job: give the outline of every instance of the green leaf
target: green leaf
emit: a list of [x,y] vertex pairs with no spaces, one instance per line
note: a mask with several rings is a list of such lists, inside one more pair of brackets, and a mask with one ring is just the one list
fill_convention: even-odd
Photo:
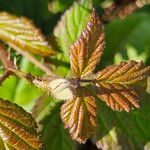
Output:
[[49,1],[48,4],[48,8],[50,12],[55,13],[61,12],[65,10],[67,8],[72,4],[74,0],[68,0],[70,1],[66,0],[62,0],[64,1],[58,0],[52,0],[54,1]]
[[[42,147],[41,142],[37,133],[37,125],[35,121],[31,115],[19,106],[8,101],[1,99],[0,100],[0,130],[1,144],[4,143],[3,146],[5,145],[11,149],[33,149],[38,150]],[[1,146],[2,148],[2,145]]]
[[39,123],[41,127],[41,138],[44,146],[44,150],[69,150],[74,148],[74,145],[68,133],[64,128],[63,124],[60,118],[60,107],[61,105],[59,101],[55,100],[50,97],[44,96],[43,96],[38,99],[36,104],[34,108],[33,109],[33,115]]
[[11,76],[5,80],[2,84],[1,86],[0,84],[0,97],[4,99],[6,99],[12,101],[13,101],[14,97],[15,90],[18,82],[18,78],[13,76]]
[[[107,147],[107,150],[121,150],[121,145],[119,145],[118,136],[116,132],[116,128],[115,127],[113,128],[109,131],[109,134],[104,135],[101,139],[96,142],[96,145],[98,149],[105,149],[103,148]],[[99,134],[98,131],[97,134]]]
[[[14,102],[22,106],[27,110],[31,110],[31,109],[33,106],[35,102],[34,100],[39,97],[42,93],[42,91],[41,90],[37,88],[26,80],[22,79],[21,78],[18,82],[16,87],[15,88],[14,98]],[[23,58],[21,62],[20,67],[21,71],[25,72],[26,73],[30,73],[34,75],[38,75],[39,76],[43,74],[42,71],[35,66],[25,58]]]
[[[117,53],[121,54],[122,58],[126,60],[130,58],[126,50],[126,46],[130,44],[131,45],[136,49],[136,52],[139,56],[145,54],[143,55],[147,55],[147,57],[145,61],[146,62],[148,61],[150,56],[148,52],[148,54],[146,54],[150,49],[150,41],[149,43],[150,35],[150,28],[148,28],[150,22],[149,18],[149,14],[141,11],[142,12],[136,13],[135,13],[129,16],[122,20],[123,19],[116,19],[114,20],[109,24],[105,26],[106,38],[106,46],[104,56],[102,59],[103,61],[102,65],[107,65],[113,62],[113,56]],[[104,61],[108,59],[109,58],[110,58],[109,61]]]
[[20,18],[5,12],[0,12],[0,39],[5,42],[9,45],[15,49],[17,47],[22,50],[28,51],[33,53],[43,55],[47,55],[54,54],[54,52],[48,43],[45,39],[40,30],[35,27],[32,21],[24,17],[20,17]]
[[[143,101],[141,101],[141,108],[137,110],[132,111],[129,113],[121,112],[117,112],[113,111],[103,104],[104,103],[99,102],[98,119],[98,125],[99,125],[97,133],[95,137],[94,141],[98,141],[98,146],[103,149],[104,147],[108,147],[108,150],[121,150],[119,149],[126,150],[132,150],[143,149],[145,144],[150,141],[150,102],[149,100],[150,94],[146,93],[145,94]],[[116,147],[112,148],[110,143],[115,143]],[[107,140],[108,138],[108,137],[112,140]]]
[[147,60],[149,55],[148,52],[148,50],[147,49],[140,54],[138,54],[138,50],[134,47],[132,45],[128,44],[127,46],[126,44],[126,50],[127,58],[124,58],[123,54],[121,53],[123,52],[119,52],[115,54],[114,59],[114,63],[116,63],[114,64],[119,63],[124,60],[124,61],[129,59],[130,60],[141,61],[141,60],[146,63]]
[[69,49],[71,45],[79,36],[82,30],[84,29],[89,18],[91,5],[91,1],[89,0],[87,2],[82,5],[78,4],[79,3],[74,3],[71,8],[64,13],[54,30],[54,34],[59,45],[61,50],[63,51],[65,57],[69,62]]
[[[42,91],[39,89],[38,89],[33,85],[27,81],[23,79],[18,79],[17,77],[11,76],[5,80],[0,87],[0,96],[1,98],[9,100],[14,102],[20,105],[25,109],[29,111],[30,111],[33,106],[35,102],[35,99],[39,97],[41,95]],[[33,74],[34,75],[39,76],[43,74],[43,72],[39,69],[36,67],[25,58],[22,58],[20,65],[20,70],[24,72]]]

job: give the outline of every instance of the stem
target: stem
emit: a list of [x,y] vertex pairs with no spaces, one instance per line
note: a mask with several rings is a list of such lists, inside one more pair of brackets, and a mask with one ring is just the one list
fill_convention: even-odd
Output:
[[28,73],[27,74],[18,70],[19,69],[14,69],[12,68],[9,70],[19,77],[22,78],[26,79],[32,83],[32,82],[35,78],[35,77]]
[[0,44],[0,58],[3,64],[6,71],[8,71],[10,67],[11,68],[15,68],[14,64],[10,61],[8,57],[8,53],[4,47],[2,47],[4,46]]
[[47,74],[51,76],[56,77],[56,75],[48,68],[44,65],[42,64],[30,54],[27,52],[22,50],[18,47],[12,43],[8,43],[11,47],[15,49],[17,52],[25,57],[39,68],[43,71],[47,73]]
[[79,82],[83,82],[84,83],[88,82],[88,83],[92,82],[93,84],[93,80],[88,79],[90,80],[86,79],[80,79]]
[[[109,6],[104,9],[104,13],[102,17],[103,22],[106,22],[104,23],[111,21],[115,18],[119,16],[119,17],[123,19],[124,18],[128,15],[132,13],[136,10],[142,7],[149,2],[147,1],[149,0],[146,0],[142,2],[139,1],[139,3],[138,0],[129,0],[127,1],[114,1],[112,5]],[[138,4],[136,3],[138,2]]]
[[6,72],[1,76],[0,77],[0,84],[11,75],[11,73],[7,71],[8,72]]
[[16,67],[13,63],[8,57],[8,53],[5,48],[4,48],[2,44],[0,44],[0,58],[2,62],[5,69],[5,71],[3,75],[1,76],[0,77],[0,84],[7,78],[13,73],[8,69],[12,68],[16,68]]

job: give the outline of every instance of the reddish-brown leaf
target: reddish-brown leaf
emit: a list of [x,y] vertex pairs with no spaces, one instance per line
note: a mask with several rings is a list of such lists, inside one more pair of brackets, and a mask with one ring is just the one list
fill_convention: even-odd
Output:
[[122,62],[121,64],[117,65],[110,66],[101,71],[97,73],[97,77],[95,81],[96,85],[98,88],[98,96],[109,106],[114,110],[115,110],[119,111],[124,109],[125,111],[129,112],[131,108],[135,107],[139,108],[140,93],[146,88],[146,81],[147,77],[150,72],[150,67],[145,67],[143,63],[143,62],[130,61],[128,62]]
[[[41,140],[40,142],[39,136],[37,133],[37,125],[31,114],[27,112],[22,108],[16,104],[12,103],[11,102],[6,100],[0,99],[0,136],[6,146],[11,147],[10,149],[23,150],[40,150],[42,147]],[[0,144],[0,148],[1,150],[1,146]]]
[[84,76],[91,73],[95,68],[103,52],[104,46],[104,34],[102,25],[98,16],[95,11],[93,11],[89,22],[87,24],[86,28],[81,34],[81,35],[77,41],[71,46],[70,55],[71,69],[74,76],[79,77]]
[[77,96],[75,99],[69,100],[68,100],[62,105],[61,110],[61,117],[64,123],[66,128],[69,128],[70,132],[71,135],[73,139],[81,143],[85,143],[85,141],[93,135],[96,125],[96,104],[95,100],[91,94],[90,94],[86,88],[82,87],[81,86],[78,90],[77,88]]

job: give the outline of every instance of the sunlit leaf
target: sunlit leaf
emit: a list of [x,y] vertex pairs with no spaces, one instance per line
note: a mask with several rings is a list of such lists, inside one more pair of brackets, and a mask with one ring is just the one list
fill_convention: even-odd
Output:
[[141,99],[140,94],[145,90],[146,86],[147,77],[150,72],[150,67],[145,67],[143,63],[143,62],[130,61],[128,62],[123,62],[120,64],[107,67],[103,70],[97,73],[96,84],[96,85],[99,89],[98,90],[98,96],[109,106],[113,109],[119,111],[124,109],[124,110],[128,112],[134,107],[140,108],[139,107],[139,103],[140,99]]
[[48,43],[45,39],[40,30],[35,27],[32,21],[24,17],[20,17],[20,18],[5,12],[0,12],[0,39],[8,44],[17,46],[23,50],[31,52],[37,54],[43,55],[47,55],[54,54],[54,52]]
[[72,70],[73,75],[78,76],[83,76],[92,73],[92,72],[95,68],[103,52],[104,46],[104,34],[102,25],[98,16],[94,10],[91,15],[90,21],[88,22],[85,30],[83,31],[82,31],[81,35],[77,41],[71,46],[70,55],[71,68]]
[[37,133],[37,127],[36,123],[32,117],[31,114],[28,113],[19,106],[8,101],[0,99],[0,136],[5,144],[12,148],[17,149],[35,149],[39,150],[41,147],[42,146]]
[[83,87],[79,87],[81,88],[77,89],[77,97],[71,100],[68,100],[62,105],[61,110],[61,118],[63,121],[65,125],[65,128],[69,128],[70,133],[73,139],[81,143],[85,143],[87,139],[91,137],[93,134],[95,130],[96,124],[96,104],[95,100],[91,94],[92,93],[89,93],[87,89]]
[[62,15],[61,19],[58,23],[54,30],[54,34],[58,43],[58,44],[60,48],[64,53],[64,56],[67,61],[69,61],[69,49],[71,45],[79,36],[82,30],[84,29],[89,18],[91,5],[91,0],[87,0],[86,3],[87,4],[81,5],[83,4],[74,3],[69,10],[68,10]]

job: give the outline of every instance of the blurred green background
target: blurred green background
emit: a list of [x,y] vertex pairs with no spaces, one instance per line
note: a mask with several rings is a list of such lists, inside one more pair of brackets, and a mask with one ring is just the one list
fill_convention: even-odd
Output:
[[[100,63],[97,67],[98,70],[103,68],[108,65],[119,63],[126,60],[134,60],[138,61],[143,60],[146,65],[150,65],[150,4],[148,3],[123,19],[116,17],[111,22],[105,22],[104,27],[106,35],[106,44],[104,54]],[[149,145],[150,137],[150,97],[148,93],[150,93],[150,86],[147,91],[143,105],[139,111],[135,111],[130,114],[120,113],[116,113],[109,109],[104,104],[100,104],[101,109],[99,115],[100,129],[101,133],[94,138],[94,142],[100,139],[99,147],[102,148],[106,145],[111,149],[115,150],[120,148],[138,150],[143,149],[143,145]],[[31,19],[42,31],[53,46],[54,42],[52,38],[53,32],[56,37],[56,40],[60,42],[56,47],[59,46],[58,51],[57,60],[55,59],[56,68],[56,72],[63,76],[67,74],[69,70],[69,63],[66,54],[66,50],[68,54],[69,47],[65,46],[61,46],[62,40],[59,36],[61,35],[56,36],[54,29],[66,10],[73,6],[74,0],[4,0],[0,0],[0,11],[6,11],[19,16],[25,16]],[[41,112],[36,116],[38,121],[45,125],[42,133],[42,137],[45,145],[45,149],[54,150],[64,150],[75,149],[75,147],[80,147],[80,149],[87,149],[87,147],[82,145],[76,145],[70,138],[67,131],[63,129],[63,125],[59,117],[59,112],[60,104],[51,98],[44,98],[42,101],[42,107],[37,111]],[[10,100],[20,105],[30,112],[37,100],[40,101],[40,97],[43,92],[30,84],[25,80],[21,80],[15,77],[11,77],[6,80],[0,88],[0,97],[6,99]],[[107,0],[80,0],[80,6],[74,7],[78,10],[81,5],[81,13],[87,9],[87,16],[88,16],[92,7],[96,8],[97,11],[101,17],[103,13],[102,3],[108,4],[113,1]],[[43,72],[24,58],[21,58],[19,62],[19,66],[22,71],[31,73],[38,76],[43,75]],[[74,37],[79,37],[74,31],[70,31]],[[110,125],[114,120],[118,124],[112,127]],[[73,25],[73,22],[70,18],[70,25],[70,29]],[[83,20],[83,28],[86,23],[85,17]],[[65,33],[62,38],[67,39],[67,35]],[[92,146],[88,149],[96,149],[96,146]],[[61,60],[65,65],[59,66]],[[53,61],[52,57],[46,59]],[[60,147],[57,146],[58,142],[61,143]],[[130,129],[126,129],[126,125],[130,127]],[[118,132],[116,134],[116,128],[119,128]],[[123,136],[121,131],[126,132]],[[114,118],[112,122],[109,121]],[[68,43],[69,46],[72,42]],[[120,120],[123,120],[123,124]]]

